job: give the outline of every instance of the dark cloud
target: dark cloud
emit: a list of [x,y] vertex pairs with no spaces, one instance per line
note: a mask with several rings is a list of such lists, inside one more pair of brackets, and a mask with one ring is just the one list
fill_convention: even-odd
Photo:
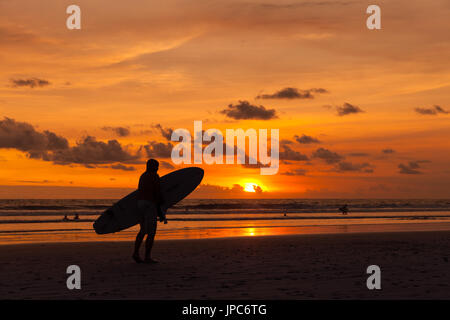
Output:
[[382,153],[387,154],[391,154],[395,153],[395,150],[394,150],[390,148],[385,148],[387,149],[383,149],[382,152]]
[[372,173],[373,171],[373,165],[372,165],[368,163],[355,163],[344,161],[342,161],[336,164],[336,171],[341,172],[347,172],[352,171],[361,172]]
[[220,112],[224,114],[228,117],[237,120],[255,119],[260,120],[267,120],[277,118],[275,109],[267,109],[263,106],[258,106],[252,105],[247,101],[239,101],[239,103],[235,105],[232,104],[228,105],[228,108],[221,111]]
[[127,150],[116,140],[110,140],[107,142],[97,141],[95,137],[87,136],[76,144],[75,146],[65,149],[56,150],[50,153],[47,153],[42,156],[42,160],[51,161],[58,164],[69,164],[76,163],[74,164],[93,165],[120,162],[136,162],[140,157],[139,153],[134,154]]
[[292,149],[287,145],[284,145],[280,147],[280,149],[279,156],[280,160],[302,161],[306,161],[309,160],[308,156],[305,155]]
[[174,146],[170,143],[164,143],[151,141],[149,144],[144,146],[144,148],[146,152],[148,157],[152,158],[170,158],[173,147]]
[[359,107],[346,102],[342,105],[344,106],[337,106],[336,109],[339,116],[343,116],[351,114],[363,113],[364,111]]
[[263,191],[260,186],[253,186],[255,193],[245,191],[244,187],[238,184],[234,184],[231,188],[218,185],[206,184],[201,184],[193,193],[195,197],[208,198],[221,198],[244,197],[252,197],[256,194],[260,195],[263,194],[267,194],[267,191]]
[[403,163],[398,165],[399,171],[399,173],[404,174],[422,174],[422,172],[416,169],[420,169],[422,163],[428,163],[431,161],[425,160],[418,160],[416,161],[411,161],[407,164],[403,164]]
[[44,152],[62,149],[68,149],[69,147],[67,139],[49,131],[39,132],[30,124],[23,122],[17,122],[13,119],[5,117],[4,119],[0,121],[0,148],[12,148],[27,152],[34,157],[40,157]]
[[102,129],[106,131],[112,131],[117,135],[121,137],[129,136],[130,135],[130,131],[128,128],[124,127],[103,127]]
[[343,156],[324,148],[320,148],[313,152],[312,157],[324,160],[326,163],[331,164],[337,163],[343,159]]
[[213,197],[221,197],[234,196],[237,194],[245,194],[244,187],[238,184],[234,184],[231,188],[217,185],[205,184],[200,184],[194,192],[195,194],[204,196]]
[[430,115],[445,114],[449,114],[449,111],[445,110],[441,107],[437,105],[432,106],[434,107],[428,108],[415,108],[415,111],[420,114],[425,115]]
[[23,122],[18,122],[9,118],[4,118],[0,123],[0,148],[13,148],[27,153],[30,158],[43,160],[63,165],[70,164],[79,164],[88,167],[95,167],[100,164],[104,164],[122,162],[137,162],[140,157],[139,152],[133,154],[125,148],[116,140],[110,140],[106,143],[101,141],[97,141],[95,137],[87,136],[72,147],[69,146],[67,139],[52,132],[48,131],[39,132],[30,124]]
[[170,163],[166,161],[159,161],[160,165],[160,167],[164,169],[168,169],[171,170],[176,168]]
[[319,142],[321,141],[316,138],[303,134],[302,135],[302,136],[295,135],[294,137],[297,142],[301,144],[308,144],[321,143]]
[[14,87],[28,87],[32,88],[39,87],[44,87],[50,85],[50,82],[46,80],[35,78],[31,78],[27,79],[11,79],[12,85]]
[[423,173],[415,169],[410,167],[407,163],[407,165],[403,164],[399,164],[398,167],[400,169],[399,173],[404,174],[420,174]]
[[281,175],[294,176],[304,176],[307,172],[307,170],[301,169],[295,169],[293,170],[292,170],[281,173]]
[[135,171],[136,169],[135,167],[131,166],[127,166],[120,164],[113,164],[115,165],[111,165],[110,168],[117,170],[130,171]]
[[314,97],[313,93],[325,93],[329,92],[325,89],[321,88],[313,88],[306,90],[301,90],[296,88],[288,87],[276,92],[273,94],[267,94],[259,95],[255,98],[258,99],[313,99]]
[[246,153],[245,157],[246,157],[245,163],[241,164],[242,167],[248,169],[258,169],[263,168],[270,167],[270,164],[267,164],[265,165],[258,161],[257,162],[256,164],[250,164],[248,160],[249,158],[249,157]]
[[161,134],[166,140],[171,141],[171,138],[173,130],[172,128],[164,128],[159,124],[157,124],[153,126],[153,127],[158,129],[159,130]]
[[293,144],[293,141],[287,139],[283,139],[279,141],[280,145],[280,146],[289,145]]
[[263,191],[261,187],[256,185],[253,185],[253,187],[254,191],[258,194],[261,194]]

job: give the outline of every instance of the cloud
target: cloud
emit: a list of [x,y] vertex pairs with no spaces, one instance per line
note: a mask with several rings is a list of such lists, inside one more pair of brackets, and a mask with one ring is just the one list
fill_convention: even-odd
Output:
[[76,163],[74,164],[93,165],[120,162],[137,162],[140,157],[140,153],[131,153],[116,140],[110,140],[106,143],[102,141],[97,141],[95,137],[89,136],[77,142],[75,146],[65,149],[56,150],[51,153],[45,153],[42,157],[43,160],[48,161],[52,161],[57,164],[69,164]]
[[153,127],[158,129],[159,130],[161,134],[166,140],[171,141],[171,138],[173,130],[172,128],[164,128],[159,124],[157,124],[153,126]]
[[344,161],[342,161],[336,164],[336,171],[341,172],[347,172],[352,171],[361,172],[372,173],[373,171],[373,165],[372,165],[368,163],[355,163]]
[[201,184],[193,193],[194,197],[207,198],[237,198],[254,197],[256,193],[258,195],[269,193],[267,191],[263,191],[260,186],[253,186],[255,193],[251,192],[245,192],[244,187],[238,184],[235,184],[231,187],[226,187],[218,185],[206,184]]
[[27,79],[11,79],[12,85],[14,87],[28,87],[32,88],[39,87],[43,87],[47,86],[51,84],[49,81],[37,78],[31,78]]
[[39,184],[43,184],[52,183],[55,181],[45,180],[37,180],[39,181],[33,180],[16,180],[16,182],[22,183]]
[[175,169],[175,167],[170,163],[166,161],[159,161],[161,168],[167,169],[172,170],[170,169]]
[[399,173],[404,174],[422,174],[422,172],[416,169],[420,169],[421,168],[420,164],[424,163],[428,163],[431,161],[427,160],[418,160],[416,161],[411,161],[407,164],[399,164],[398,166],[399,170],[400,168]]
[[307,172],[307,170],[301,169],[295,169],[293,170],[292,170],[281,173],[281,175],[294,176],[304,176]]
[[359,107],[346,102],[342,105],[344,106],[337,106],[336,109],[339,116],[345,116],[345,115],[361,113],[366,112],[359,108]]
[[254,191],[258,194],[261,194],[263,191],[261,187],[256,185],[253,185],[253,187]]
[[395,153],[395,150],[394,150],[390,148],[385,148],[387,149],[383,149],[382,152],[382,153],[387,154],[391,154]]
[[407,164],[408,165],[403,164],[399,164],[398,167],[400,169],[399,173],[404,174],[420,174],[423,173],[419,171],[411,167],[411,166]]
[[296,88],[288,87],[276,92],[273,94],[267,94],[259,95],[255,98],[258,99],[313,99],[314,97],[313,93],[325,93],[329,92],[325,89],[321,88],[313,88],[306,90],[301,90]]
[[323,160],[327,163],[329,164],[333,164],[338,162],[342,160],[343,158],[342,156],[336,153],[324,148],[320,148],[313,152],[312,157],[314,158],[318,158]]
[[124,127],[103,127],[102,130],[108,131],[112,131],[116,134],[121,137],[129,136],[130,135],[130,131],[128,128]]
[[437,105],[432,106],[434,107],[428,108],[415,108],[415,111],[420,114],[423,115],[430,115],[445,114],[449,114],[450,112]]
[[320,140],[317,139],[307,135],[303,134],[302,135],[300,138],[298,135],[293,136],[298,143],[303,144],[309,144],[320,143]]
[[287,145],[285,144],[286,145],[282,145],[280,149],[279,156],[280,160],[303,161],[305,161],[309,160],[308,156],[305,155],[292,149]]
[[0,148],[13,148],[22,151],[27,152],[34,157],[39,157],[43,152],[69,148],[67,139],[49,131],[40,132],[36,131],[32,125],[24,122],[17,122],[13,119],[5,117],[4,119],[0,121]]
[[120,164],[114,164],[116,165],[112,165],[109,167],[116,170],[131,171],[135,171],[136,169],[135,167],[131,166],[127,166]]
[[89,167],[95,167],[100,164],[104,164],[120,162],[139,162],[140,152],[132,153],[124,147],[116,140],[110,140],[107,142],[97,141],[95,137],[89,136],[77,142],[75,146],[69,146],[67,139],[52,132],[48,131],[39,132],[30,124],[23,122],[17,122],[13,119],[5,118],[0,123],[0,148],[11,148],[26,152],[29,158],[50,161],[56,164],[64,165],[71,164],[80,164]]
[[278,117],[276,113],[275,109],[267,109],[263,106],[258,106],[252,105],[247,101],[241,101],[236,105],[232,104],[228,105],[228,109],[225,109],[220,112],[230,118],[237,120],[255,119],[260,120],[268,120],[273,119]]
[[150,144],[144,146],[144,148],[146,152],[148,157],[152,158],[170,158],[171,156],[173,146],[172,143],[166,143],[166,144],[159,142],[152,141],[148,143]]
[[286,145],[290,145],[294,143],[290,140],[286,139],[281,139],[279,143],[280,143],[280,146]]

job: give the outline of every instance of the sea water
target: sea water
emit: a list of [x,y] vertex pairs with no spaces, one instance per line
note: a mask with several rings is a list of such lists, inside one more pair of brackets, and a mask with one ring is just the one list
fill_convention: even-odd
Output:
[[[157,239],[180,239],[243,236],[263,236],[290,234],[368,232],[434,230],[450,230],[450,199],[433,200],[425,199],[298,199],[185,199],[168,211],[168,224],[158,224]],[[52,199],[39,200],[33,199],[0,200],[0,244],[28,243],[33,242],[94,241],[130,241],[134,239],[138,226],[111,235],[97,235],[92,228],[92,223],[102,212],[117,200],[107,199]],[[337,209],[346,203],[350,210],[349,215],[342,215]],[[79,219],[74,219],[77,214]],[[62,219],[67,215],[67,220]]]

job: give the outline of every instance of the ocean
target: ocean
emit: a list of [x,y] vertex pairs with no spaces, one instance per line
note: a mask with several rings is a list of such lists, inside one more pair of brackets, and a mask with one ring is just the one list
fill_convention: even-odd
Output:
[[[450,199],[444,199],[320,199],[185,199],[168,211],[168,224],[158,223],[157,239],[178,239],[289,234],[388,231],[432,230],[450,230]],[[114,234],[97,236],[92,227],[93,221],[106,209],[117,200],[105,199],[86,200],[80,199],[29,199],[15,200],[0,199],[0,244],[78,241],[128,241],[133,240],[138,230],[137,226]],[[348,215],[342,215],[338,209],[346,203],[350,211]],[[66,214],[68,221],[62,220]],[[76,214],[79,218],[74,220]]]

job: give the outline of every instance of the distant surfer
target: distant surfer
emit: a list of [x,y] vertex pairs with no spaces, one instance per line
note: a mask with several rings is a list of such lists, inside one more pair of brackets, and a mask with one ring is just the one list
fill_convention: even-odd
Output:
[[65,214],[63,219],[61,220],[65,221],[69,221],[67,214]]
[[[165,213],[159,208],[163,201],[160,186],[160,178],[157,173],[159,166],[159,162],[154,159],[147,160],[147,170],[140,176],[138,187],[137,208],[141,211],[142,217],[140,224],[140,230],[136,237],[134,252],[132,258],[138,263],[153,263],[158,262],[151,258],[151,252],[157,227],[157,217],[160,216],[160,220],[165,220]],[[143,261],[140,257],[139,249],[146,234],[147,238],[145,244],[145,257]]]
[[74,217],[74,220],[79,220],[79,216],[77,212]]
[[339,209],[343,215],[347,215],[349,211],[347,204],[345,204],[345,205],[339,208]]

